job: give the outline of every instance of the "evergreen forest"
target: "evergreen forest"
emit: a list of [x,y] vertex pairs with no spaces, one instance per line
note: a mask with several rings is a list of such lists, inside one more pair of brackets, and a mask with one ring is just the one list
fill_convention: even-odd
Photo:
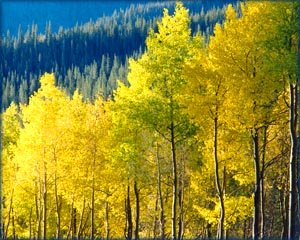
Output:
[[7,32],[1,39],[1,66],[2,93],[1,104],[2,184],[0,233],[4,239],[68,239],[73,240],[94,239],[170,239],[174,240],[193,239],[280,239],[294,240],[300,237],[300,174],[299,67],[297,63],[299,52],[299,2],[256,1],[224,4],[220,7],[192,11],[193,2],[158,3],[138,5],[69,29],[60,28],[58,32],[51,32],[51,22],[47,23],[45,33],[39,33],[35,23],[24,32],[20,26],[17,37]]
[[[158,20],[162,17],[163,7],[174,11],[175,2],[158,2],[133,5],[126,9],[114,12],[112,16],[105,16],[93,21],[65,29],[61,26],[57,32],[52,32],[51,23],[47,21],[44,34],[39,32],[37,24],[30,25],[24,30],[20,25],[16,37],[7,30],[2,40],[2,58],[0,76],[2,80],[2,108],[7,108],[13,102],[28,103],[29,97],[40,87],[39,78],[45,72],[54,72],[56,77],[56,84],[65,89],[71,96],[77,88],[85,99],[93,100],[100,91],[105,99],[112,96],[117,86],[117,79],[127,84],[128,58],[138,58],[145,50],[145,42],[149,29],[156,29]],[[223,21],[226,4],[225,0],[223,4],[219,3],[217,7],[204,4],[200,9],[198,1],[185,3],[191,10],[191,27],[194,33],[201,32],[207,36],[211,34],[215,23]]]

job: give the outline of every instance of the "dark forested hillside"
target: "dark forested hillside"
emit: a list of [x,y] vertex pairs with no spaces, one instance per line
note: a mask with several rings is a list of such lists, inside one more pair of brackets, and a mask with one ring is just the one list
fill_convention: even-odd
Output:
[[[127,61],[129,57],[138,57],[144,50],[146,37],[150,28],[156,28],[156,22],[162,16],[162,7],[168,7],[171,12],[175,2],[157,3],[152,3],[132,5],[125,10],[115,11],[112,16],[105,16],[94,22],[92,21],[66,29],[62,27],[56,32],[52,32],[51,22],[47,23],[44,34],[39,33],[37,24],[32,24],[26,31],[20,27],[17,36],[13,36],[8,32],[3,38],[2,44],[3,56],[1,64],[2,94],[3,108],[7,107],[12,101],[19,102],[27,102],[29,97],[39,86],[38,79],[44,71],[55,72],[58,85],[66,89],[71,95],[77,87],[85,98],[93,99],[98,92],[105,97],[111,96],[117,84],[117,79],[126,82],[127,68]],[[194,33],[200,31],[206,34],[210,34],[216,22],[222,22],[224,15],[224,7],[212,7],[209,11],[207,6],[200,8],[197,1],[185,3],[190,8],[191,16],[191,26]]]

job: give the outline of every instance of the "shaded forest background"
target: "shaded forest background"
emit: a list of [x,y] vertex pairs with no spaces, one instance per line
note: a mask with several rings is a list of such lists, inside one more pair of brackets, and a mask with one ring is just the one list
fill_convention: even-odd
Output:
[[[100,92],[106,98],[112,95],[113,91],[117,86],[117,79],[126,82],[129,57],[137,58],[145,51],[145,41],[150,28],[156,28],[157,20],[161,18],[163,8],[168,7],[172,12],[175,2],[152,2],[143,4],[132,4],[129,8],[119,11],[115,11],[112,16],[101,17],[97,21],[75,26],[69,29],[59,28],[58,32],[51,32],[51,22],[46,23],[45,32],[40,34],[36,23],[25,29],[19,28],[17,36],[11,35],[9,31],[5,33],[2,42],[1,76],[2,82],[2,108],[6,108],[13,101],[27,103],[29,96],[39,88],[39,77],[45,72],[55,72],[57,85],[66,89],[71,95],[77,87],[86,99],[94,99],[95,95]],[[206,4],[202,7],[198,7],[203,3],[196,1],[186,3],[191,13],[191,26],[194,33],[203,32],[207,36],[211,34],[215,23],[223,21],[226,2],[219,2]]]

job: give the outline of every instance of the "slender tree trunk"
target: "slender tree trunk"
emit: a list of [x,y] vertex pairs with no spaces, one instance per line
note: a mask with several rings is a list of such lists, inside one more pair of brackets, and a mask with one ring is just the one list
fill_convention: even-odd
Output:
[[77,209],[75,208],[73,208],[72,213],[72,220],[73,218],[72,223],[72,239],[75,239],[76,238],[77,228]]
[[44,187],[43,192],[43,239],[46,240],[47,238],[47,175],[46,166],[44,169],[44,179],[43,183]]
[[134,190],[136,203],[136,207],[135,222],[135,240],[138,240],[139,238],[139,227],[140,211],[140,207],[139,190],[137,185],[137,181],[134,181]]
[[226,166],[223,166],[223,172],[222,176],[223,175],[222,188],[222,192],[223,212],[223,234],[224,234],[223,238],[226,240],[228,239],[229,230],[227,228],[226,230],[224,225],[225,219],[225,201],[224,199],[226,187]]
[[183,239],[184,233],[184,187],[185,169],[185,165],[184,160],[183,158],[181,166],[180,183],[180,188],[178,194],[179,210],[179,214],[178,231],[178,240]]
[[110,233],[109,220],[109,205],[108,200],[106,200],[105,205],[105,224],[106,236],[106,240],[109,240]]
[[159,199],[160,211],[160,218],[159,216],[160,224],[160,235],[161,239],[164,239],[165,237],[165,221],[164,204],[162,192],[161,175],[161,170],[159,152],[159,148],[157,143],[157,152],[156,156],[157,166],[157,182]]
[[[157,235],[157,230],[158,216],[155,214],[154,214],[153,225],[153,238],[156,239]],[[155,207],[155,213],[157,212],[158,212],[158,205],[159,197],[158,190],[156,194]]]
[[207,223],[206,227],[206,231],[207,239],[211,239],[212,234],[211,233],[211,224],[209,223]]
[[260,225],[260,238],[263,239],[264,239],[265,235],[265,212],[264,210],[265,206],[264,189],[264,180],[263,173],[264,175],[264,170],[262,170],[261,172],[260,189],[261,187],[260,206],[260,218],[261,216]]
[[289,122],[290,130],[291,146],[289,166],[289,199],[288,230],[288,239],[296,239],[296,227],[297,205],[297,144],[297,124],[298,118],[297,114],[298,108],[298,94],[297,85],[290,83],[290,101]]
[[247,239],[247,220],[244,220],[243,227],[243,238],[244,240]]
[[94,222],[95,218],[94,213],[95,215],[95,182],[94,182],[95,180],[93,175],[93,182],[91,194],[91,237],[90,235],[91,240],[94,240],[95,230],[95,224]]
[[127,194],[124,200],[124,209],[126,217],[126,219],[124,229],[124,235],[125,239],[127,239],[127,235],[128,221],[127,205]]
[[70,214],[70,224],[69,231],[67,235],[67,239],[69,235],[70,236],[72,240],[75,240],[76,239],[77,229],[77,218],[76,220],[77,211],[75,207],[74,209],[74,200],[73,198],[72,203]]
[[253,225],[252,239],[257,240],[259,239],[259,230],[260,210],[260,196],[261,192],[260,185],[260,165],[259,146],[259,141],[258,130],[254,128],[254,131],[252,135],[253,142],[253,146],[254,150],[253,149],[254,158],[255,178],[255,183],[254,202],[254,208]]
[[133,239],[132,238],[133,229],[132,214],[130,198],[130,188],[128,184],[127,191],[126,211],[127,221],[127,235],[126,239],[129,240]]
[[77,232],[77,238],[78,240],[81,239],[82,235],[83,221],[85,210],[85,197],[83,198],[82,209],[80,217],[79,224]]
[[178,237],[177,235],[178,240],[182,239],[183,235],[183,190],[181,187],[178,192],[179,211],[179,215],[178,230]]
[[285,188],[283,188],[280,192],[280,205],[281,215],[282,223],[281,238],[282,240],[287,239],[288,233],[288,213],[287,198],[285,192]]
[[8,218],[6,226],[5,234],[3,234],[4,239],[6,239],[8,236],[8,231],[10,223],[11,215],[13,204],[13,197],[14,189],[12,189],[10,200],[10,202],[8,214]]
[[[35,202],[36,218],[36,225],[37,223],[36,230],[36,239],[39,240],[41,239],[41,210],[39,206],[41,205],[41,203],[38,197],[38,192],[36,192],[35,195]],[[36,185],[36,191],[38,191],[37,187],[37,183],[35,183]]]
[[177,182],[178,182],[177,177],[177,163],[176,154],[175,135],[174,131],[175,129],[173,119],[172,117],[172,119],[170,129],[171,144],[172,160],[172,164],[173,184],[173,192],[172,211],[172,240],[176,240],[176,231],[177,211],[177,191],[178,193],[177,186],[178,185]]
[[225,192],[226,188],[226,166],[223,166],[223,175],[222,173],[223,177],[222,185],[223,199],[224,199]]
[[81,234],[81,239],[86,239],[86,232],[85,234],[88,223],[88,221],[90,218],[91,211],[89,211],[88,210],[87,215],[84,222],[83,226],[81,227],[80,236]]
[[267,236],[266,234],[266,238],[271,238],[269,237],[274,236],[273,231],[274,226],[275,214],[272,214],[270,226],[268,230],[269,230]]
[[220,214],[218,228],[217,238],[221,240],[224,238],[224,226],[225,212],[224,199],[223,194],[223,190],[221,186],[221,184],[219,172],[219,168],[218,151],[218,119],[217,115],[214,119],[214,160],[215,180],[215,184],[217,191],[218,196],[220,204]]
[[265,161],[266,152],[267,142],[267,126],[264,126],[263,131],[263,139],[262,158],[262,168],[260,174],[260,215],[260,228],[261,226],[260,233],[260,238],[263,239],[264,239],[265,235],[265,196],[264,185]]
[[16,235],[15,222],[15,215],[13,207],[12,210],[12,224],[13,238],[15,240],[16,239]]
[[95,175],[96,157],[96,146],[94,146],[93,160],[92,173],[92,183],[91,200],[91,236],[91,240],[94,240],[95,230],[95,215],[94,217],[95,211]]
[[70,217],[69,226],[67,234],[66,239],[70,239],[69,238],[71,234],[71,239],[73,238],[72,234],[73,220],[73,212],[74,202],[74,198],[73,196],[71,205],[70,210]]
[[57,174],[57,164],[56,149],[57,148],[53,147],[53,159],[55,163],[55,167],[54,182],[54,191],[55,195],[56,213],[56,239],[59,240],[60,240],[61,234],[61,199],[59,195],[58,196],[58,191]]
[[55,175],[54,181],[55,193],[56,209],[56,239],[59,240],[61,236],[61,198],[58,194],[57,179],[56,173]]
[[32,206],[30,210],[29,221],[29,239],[31,240],[32,238]]

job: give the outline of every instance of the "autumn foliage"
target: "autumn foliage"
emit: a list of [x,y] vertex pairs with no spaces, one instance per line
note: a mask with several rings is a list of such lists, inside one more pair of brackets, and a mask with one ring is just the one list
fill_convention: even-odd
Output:
[[225,22],[215,27],[213,36],[207,39],[200,35],[191,36],[189,13],[179,2],[173,15],[166,10],[156,32],[151,30],[146,42],[147,47],[140,59],[130,61],[128,85],[120,83],[112,99],[104,101],[100,96],[93,101],[85,100],[78,91],[69,96],[55,84],[55,74],[45,73],[40,79],[41,88],[30,97],[29,105],[13,104],[3,113],[4,127],[3,145],[4,179],[4,237],[51,238],[100,238],[124,237],[128,239],[144,237],[182,239],[186,237],[216,237],[221,240],[227,237],[294,237],[293,222],[296,218],[290,211],[296,211],[295,161],[294,148],[296,143],[290,133],[297,130],[297,102],[298,80],[296,72],[297,36],[295,5],[287,3],[256,2],[243,4],[239,13],[230,4],[227,9]]

